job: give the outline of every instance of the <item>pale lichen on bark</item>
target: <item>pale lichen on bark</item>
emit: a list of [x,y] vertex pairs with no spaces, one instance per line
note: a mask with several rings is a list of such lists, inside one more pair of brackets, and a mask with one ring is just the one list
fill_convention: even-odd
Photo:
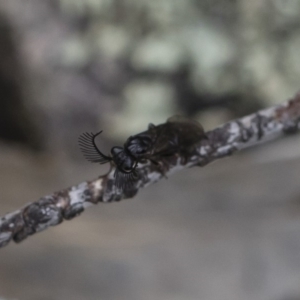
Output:
[[297,132],[300,128],[300,94],[297,94],[294,98],[280,105],[271,107],[240,119],[234,120],[206,133],[208,138],[201,140],[184,158],[177,154],[170,157],[162,157],[161,162],[165,169],[164,175],[156,164],[139,164],[138,170],[141,175],[139,181],[133,186],[122,191],[116,187],[113,168],[109,173],[94,180],[84,182],[41,198],[37,201],[29,204],[19,210],[0,218],[0,247],[7,245],[11,240],[19,242],[31,235],[79,215],[86,207],[99,202],[112,202],[136,196],[138,190],[151,184],[184,168],[195,166],[203,166],[217,159],[230,155],[239,150],[288,134]]

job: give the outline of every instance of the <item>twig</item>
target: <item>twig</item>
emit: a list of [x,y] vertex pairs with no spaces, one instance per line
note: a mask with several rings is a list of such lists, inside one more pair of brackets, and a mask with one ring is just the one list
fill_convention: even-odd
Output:
[[[69,220],[79,215],[87,206],[101,202],[110,202],[117,201],[135,196],[139,189],[147,186],[159,180],[163,177],[157,165],[148,163],[138,165],[141,177],[134,187],[127,188],[122,192],[115,186],[114,169],[107,174],[91,181],[87,181],[71,187],[41,198],[37,201],[29,204],[23,208],[5,216],[0,219],[0,247],[6,246],[11,240],[18,242],[37,232],[44,230],[51,226],[61,223],[64,219]],[[167,170],[166,175],[170,175],[175,172],[187,167],[196,166],[203,166],[217,159],[230,155],[239,150],[288,134],[296,132],[300,129],[300,92],[292,99],[281,105],[275,106],[227,123],[207,133],[208,140],[204,139],[190,152],[188,156],[182,157],[177,154],[170,157],[163,158],[160,162]]]

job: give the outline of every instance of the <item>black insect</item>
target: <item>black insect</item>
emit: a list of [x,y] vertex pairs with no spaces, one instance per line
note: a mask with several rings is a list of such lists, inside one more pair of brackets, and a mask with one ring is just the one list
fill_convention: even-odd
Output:
[[101,131],[95,134],[91,133],[84,133],[79,138],[79,145],[86,159],[92,162],[103,164],[111,161],[116,166],[115,175],[117,187],[122,189],[128,186],[132,186],[139,177],[137,170],[138,163],[148,160],[155,164],[160,164],[156,161],[162,157],[174,155],[176,153],[184,154],[190,150],[194,145],[202,140],[207,138],[202,127],[198,122],[179,116],[175,116],[168,119],[167,122],[156,126],[150,123],[147,130],[128,138],[123,147],[113,147],[111,150],[111,156],[105,155],[100,151],[95,142],[95,138],[103,132]]

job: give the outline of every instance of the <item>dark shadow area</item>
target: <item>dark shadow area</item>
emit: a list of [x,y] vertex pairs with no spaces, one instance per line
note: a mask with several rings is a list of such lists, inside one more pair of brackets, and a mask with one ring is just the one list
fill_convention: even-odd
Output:
[[23,144],[35,150],[41,150],[43,145],[42,141],[37,128],[32,119],[31,114],[26,107],[24,103],[24,85],[26,81],[24,77],[25,72],[19,58],[19,55],[15,44],[13,38],[14,33],[12,28],[4,17],[0,14],[0,138],[8,142],[14,142]]

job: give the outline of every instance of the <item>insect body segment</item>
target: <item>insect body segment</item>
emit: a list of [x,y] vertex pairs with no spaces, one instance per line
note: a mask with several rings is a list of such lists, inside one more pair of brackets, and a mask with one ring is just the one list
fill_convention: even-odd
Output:
[[111,156],[107,156],[100,151],[95,142],[95,139],[102,131],[96,134],[88,133],[82,134],[79,138],[79,145],[86,159],[92,162],[103,164],[111,161],[116,167],[115,174],[116,186],[121,189],[132,185],[140,178],[136,169],[138,163],[147,160],[153,163],[158,164],[156,160],[160,158],[173,155],[177,153],[182,155],[187,152],[199,142],[203,139],[207,139],[204,131],[202,127],[198,122],[179,116],[175,116],[168,119],[167,122],[156,126],[152,124],[149,124],[148,130],[128,138],[123,147],[113,147],[111,150]]

